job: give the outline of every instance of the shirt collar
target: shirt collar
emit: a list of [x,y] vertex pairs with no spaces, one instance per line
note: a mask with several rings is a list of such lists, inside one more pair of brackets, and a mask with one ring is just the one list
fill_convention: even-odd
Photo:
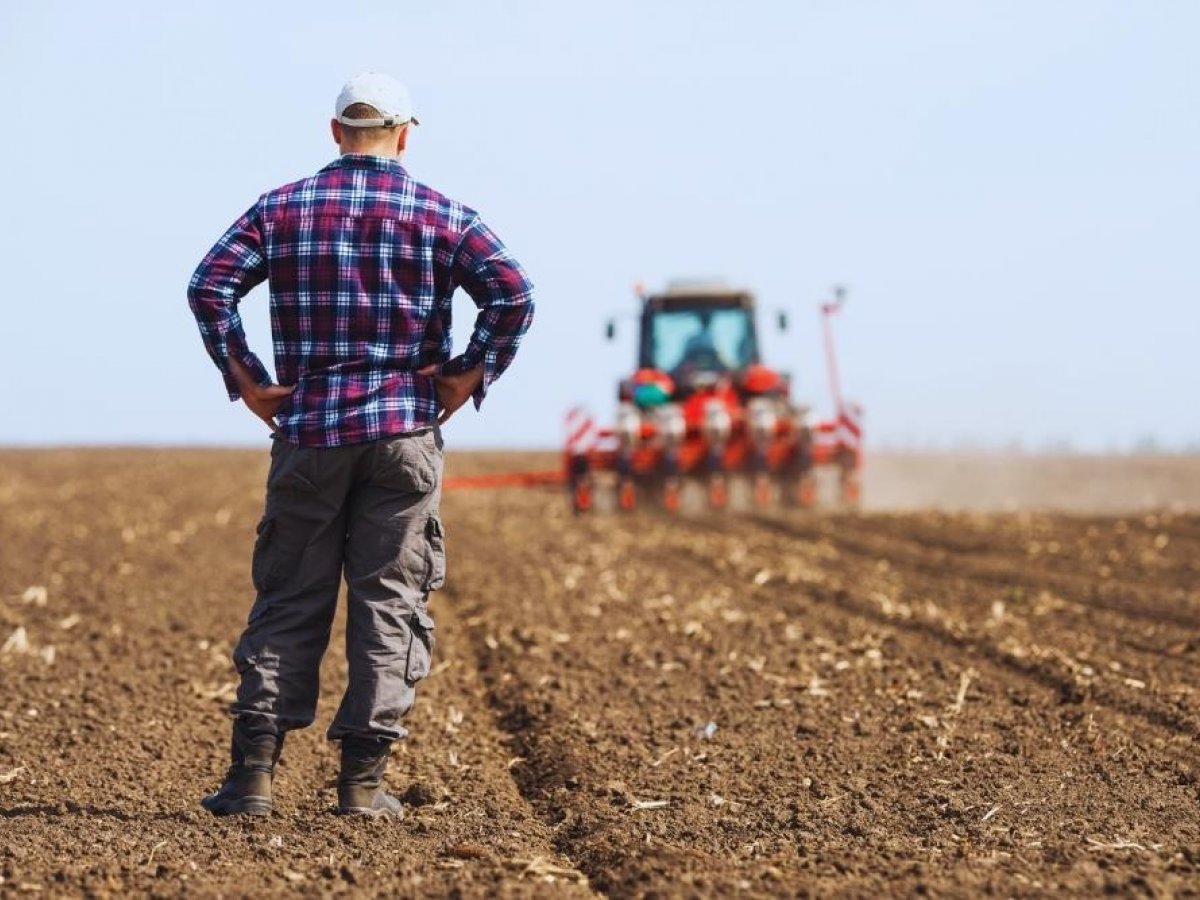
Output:
[[407,174],[399,159],[368,154],[350,153],[342,155],[325,167],[325,169],[346,168],[394,172],[398,174]]

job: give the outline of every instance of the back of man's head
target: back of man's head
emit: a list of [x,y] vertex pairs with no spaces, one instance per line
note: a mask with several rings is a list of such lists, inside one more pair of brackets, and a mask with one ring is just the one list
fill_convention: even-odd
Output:
[[[398,129],[406,128],[408,124],[387,126],[351,126],[342,122],[342,137],[340,143],[343,152],[363,152],[381,147],[388,147],[394,151]],[[352,104],[343,110],[341,118],[355,120],[377,120],[382,118],[380,111],[373,106],[361,102]]]
[[335,117],[331,124],[334,138],[343,153],[371,153],[398,157],[405,149],[409,124],[418,124],[407,89],[395,79],[381,73],[367,72],[354,77],[344,85],[335,105]]

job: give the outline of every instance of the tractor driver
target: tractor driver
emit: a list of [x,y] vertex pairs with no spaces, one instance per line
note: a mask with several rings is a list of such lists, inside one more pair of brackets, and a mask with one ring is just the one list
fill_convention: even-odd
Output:
[[712,312],[706,311],[698,313],[701,329],[689,337],[685,345],[681,362],[677,368],[689,373],[697,371],[727,371],[731,368],[718,349],[712,334]]

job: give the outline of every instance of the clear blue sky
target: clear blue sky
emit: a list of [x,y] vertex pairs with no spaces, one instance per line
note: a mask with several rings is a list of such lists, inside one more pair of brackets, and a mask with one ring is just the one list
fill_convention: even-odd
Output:
[[[869,438],[891,444],[1068,440],[1085,449],[1120,448],[1150,434],[1175,445],[1199,440],[1200,229],[1200,4],[1185,0],[1005,2],[551,2],[27,2],[0,4],[0,81],[6,89],[0,241],[4,321],[0,374],[0,443],[262,443],[260,423],[227,401],[186,307],[185,286],[195,264],[219,233],[264,190],[310,173],[334,157],[326,126],[341,82],[364,68],[389,71],[409,84],[422,120],[405,162],[416,176],[479,209],[529,269],[539,289],[539,316],[516,363],[479,413],[463,411],[447,429],[452,446],[556,445],[565,407],[580,401],[609,417],[617,378],[633,364],[632,330],[614,345],[601,340],[605,317],[634,309],[630,285],[684,276],[722,276],[756,291],[765,307],[790,307],[796,328],[767,338],[767,357],[795,374],[800,396],[825,403],[816,304],[836,282],[851,288],[839,331],[847,390],[867,406]],[[242,304],[253,346],[270,358],[264,288]],[[474,308],[462,297],[455,311],[461,345]]]

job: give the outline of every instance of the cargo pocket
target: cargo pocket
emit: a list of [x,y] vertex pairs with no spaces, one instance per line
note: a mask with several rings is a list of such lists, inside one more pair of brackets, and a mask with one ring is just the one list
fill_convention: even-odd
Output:
[[446,574],[445,543],[443,526],[437,514],[431,514],[426,522],[425,531],[427,552],[426,565],[426,577],[422,586],[424,591],[429,592],[437,590],[444,586]]
[[314,526],[312,522],[286,513],[274,513],[269,511],[258,525],[251,566],[252,583],[260,594],[270,592],[283,586],[298,568]]
[[417,609],[408,619],[411,634],[405,676],[406,682],[411,686],[423,679],[429,674],[431,668],[435,623],[428,614]]

